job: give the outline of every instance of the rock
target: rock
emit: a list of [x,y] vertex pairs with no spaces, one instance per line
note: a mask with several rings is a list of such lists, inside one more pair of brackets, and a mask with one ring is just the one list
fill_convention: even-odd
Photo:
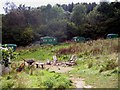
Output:
[[5,66],[0,64],[0,76],[2,76],[4,74],[8,74],[10,72],[10,68],[9,67],[5,67]]
[[70,77],[73,77],[73,75],[70,75]]
[[88,85],[86,86],[83,87],[85,88],[92,88],[92,86]]
[[58,67],[58,70],[60,70],[60,67]]
[[5,67],[4,72],[6,74],[8,74],[10,72],[10,68],[9,67]]

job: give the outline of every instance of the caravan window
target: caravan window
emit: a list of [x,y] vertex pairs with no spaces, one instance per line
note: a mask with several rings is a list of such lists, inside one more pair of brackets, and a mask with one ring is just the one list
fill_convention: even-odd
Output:
[[48,40],[51,42],[52,40],[53,39]]

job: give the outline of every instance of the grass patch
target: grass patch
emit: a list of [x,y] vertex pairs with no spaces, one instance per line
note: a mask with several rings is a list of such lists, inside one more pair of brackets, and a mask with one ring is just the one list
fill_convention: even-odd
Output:
[[23,47],[25,48],[22,47],[21,49],[21,47],[17,49],[17,51],[19,54],[17,59],[17,61],[22,59],[20,58],[30,59],[31,58],[35,58],[33,59],[43,61],[47,59],[53,60],[52,59],[52,57],[55,53],[55,51],[60,49],[61,48],[65,48],[71,46],[68,44],[63,44],[65,45],[61,44],[59,45],[54,45],[56,46],[50,45],[46,45],[42,46],[40,45],[28,47]]
[[[118,68],[118,65],[115,66],[114,63],[117,62],[116,64],[119,63],[115,60],[117,60],[116,57],[112,57],[111,59],[111,55],[103,55],[101,56],[102,55],[89,58],[89,56],[85,58],[84,57],[80,59],[77,60],[78,64],[79,65],[74,67],[75,69],[69,72],[68,75],[69,75],[73,74],[72,75],[80,78],[84,78],[86,83],[87,84],[91,85],[96,88],[118,88],[118,75],[120,72]],[[104,71],[100,72],[101,68],[101,66],[103,70],[104,68]],[[110,68],[109,66],[110,64]],[[110,62],[112,63],[109,63]],[[113,67],[115,68],[112,68]]]
[[70,80],[64,75],[59,74],[55,73],[51,73],[47,71],[43,70],[36,70],[33,75],[30,75],[24,72],[22,72],[18,74],[14,75],[16,74],[8,75],[4,76],[1,81],[0,86],[3,88],[9,89],[12,88],[50,88],[48,89],[53,88],[71,88],[72,86],[72,84]]

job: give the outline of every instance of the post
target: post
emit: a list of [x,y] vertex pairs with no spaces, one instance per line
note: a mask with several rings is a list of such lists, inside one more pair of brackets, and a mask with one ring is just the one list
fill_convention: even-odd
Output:
[[53,65],[56,65],[57,61],[57,58],[55,54],[53,57]]

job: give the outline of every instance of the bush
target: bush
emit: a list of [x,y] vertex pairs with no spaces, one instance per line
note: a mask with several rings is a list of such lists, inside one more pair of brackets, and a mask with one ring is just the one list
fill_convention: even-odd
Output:
[[13,87],[15,82],[12,80],[2,80],[0,83],[1,88],[4,89],[9,89]]
[[105,62],[101,64],[101,67],[99,72],[101,72],[114,69],[117,67],[118,67],[118,62],[117,64],[116,59],[108,59],[106,60],[105,61]]
[[45,87],[50,89],[54,87],[53,86],[55,82],[54,82],[50,79],[49,79],[44,82],[44,86],[47,86]]

